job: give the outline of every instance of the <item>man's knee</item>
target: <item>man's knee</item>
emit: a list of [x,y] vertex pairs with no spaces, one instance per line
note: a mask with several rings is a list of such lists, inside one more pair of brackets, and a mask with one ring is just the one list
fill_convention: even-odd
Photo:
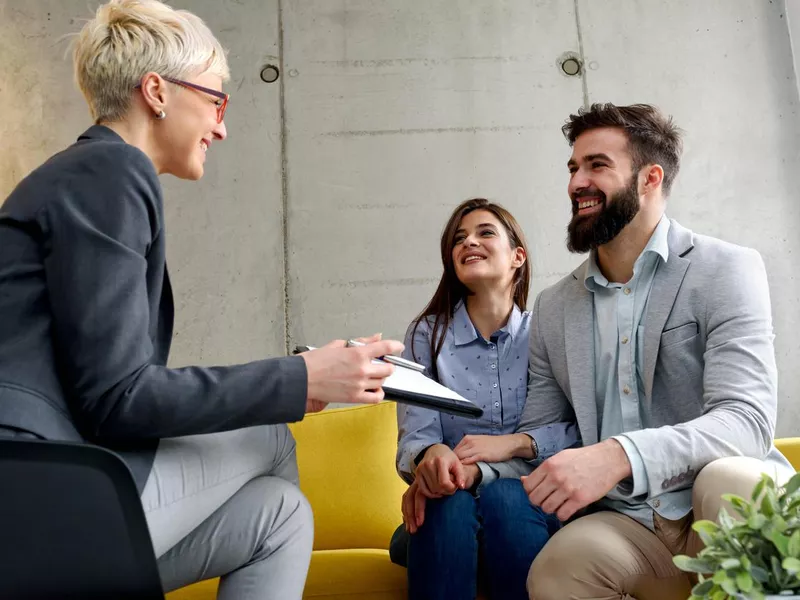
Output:
[[575,530],[567,527],[550,539],[532,563],[527,580],[527,589],[530,600],[561,600],[566,597],[568,583],[567,577],[582,577],[582,573],[592,571],[595,558],[601,553],[605,552],[605,548],[598,548],[598,537],[580,534],[576,537]]
[[582,517],[569,524],[553,536],[536,558],[529,572],[527,586],[529,597],[536,600],[560,600],[567,598],[625,597],[671,598],[689,596],[688,578],[673,565],[671,554],[653,533],[631,519],[618,513],[608,511]]
[[749,499],[756,484],[764,471],[774,477],[775,473],[769,473],[770,467],[761,460],[749,457],[726,457],[714,461],[705,466],[699,473],[694,482],[692,493],[692,502],[696,520],[701,519],[717,520],[720,507],[724,507],[733,517],[735,513],[729,503],[722,500],[721,495],[726,494],[734,494]]

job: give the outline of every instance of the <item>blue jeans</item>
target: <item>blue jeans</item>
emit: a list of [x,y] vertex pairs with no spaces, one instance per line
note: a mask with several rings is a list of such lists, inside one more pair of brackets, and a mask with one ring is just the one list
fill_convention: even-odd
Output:
[[501,479],[488,485],[477,498],[464,491],[457,491],[453,496],[427,501],[424,524],[414,535],[407,534],[402,526],[394,534],[389,553],[395,563],[407,566],[409,599],[414,600],[475,600],[479,576],[491,600],[528,600],[526,581],[532,562],[549,538],[561,526],[555,516],[546,514],[538,507],[530,504],[519,479]]

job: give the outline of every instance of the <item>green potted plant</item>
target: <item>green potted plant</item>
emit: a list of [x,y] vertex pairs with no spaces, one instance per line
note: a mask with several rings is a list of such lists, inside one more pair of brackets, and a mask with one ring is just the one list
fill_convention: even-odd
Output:
[[732,494],[723,495],[742,519],[736,520],[723,508],[719,515],[719,524],[706,520],[699,520],[692,525],[705,545],[696,558],[680,555],[674,557],[674,562],[681,570],[698,574],[698,583],[694,586],[690,600],[750,600],[800,598],[800,473],[796,473],[784,487],[778,487],[770,476],[764,474],[754,489],[750,501]]

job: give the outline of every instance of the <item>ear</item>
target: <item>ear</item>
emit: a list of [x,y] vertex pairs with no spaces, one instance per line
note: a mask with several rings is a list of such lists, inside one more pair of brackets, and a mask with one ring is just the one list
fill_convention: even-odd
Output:
[[664,173],[663,169],[660,165],[655,164],[647,166],[643,170],[643,186],[642,193],[646,194],[660,188],[663,181]]
[[522,246],[519,246],[514,249],[514,257],[512,262],[512,266],[517,269],[521,267],[525,264],[527,258],[525,250]]
[[154,115],[158,115],[166,107],[168,91],[165,80],[155,72],[149,72],[141,79],[140,89],[143,99]]

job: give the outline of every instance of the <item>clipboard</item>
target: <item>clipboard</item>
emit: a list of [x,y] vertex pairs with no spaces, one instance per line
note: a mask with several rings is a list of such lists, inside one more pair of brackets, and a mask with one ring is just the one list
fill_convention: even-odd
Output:
[[[395,372],[385,380],[382,387],[386,400],[417,406],[455,415],[473,418],[480,418],[483,414],[483,409],[454,391],[427,377],[423,373],[404,367],[395,365]],[[299,346],[294,350],[295,354],[315,349],[313,347]]]

